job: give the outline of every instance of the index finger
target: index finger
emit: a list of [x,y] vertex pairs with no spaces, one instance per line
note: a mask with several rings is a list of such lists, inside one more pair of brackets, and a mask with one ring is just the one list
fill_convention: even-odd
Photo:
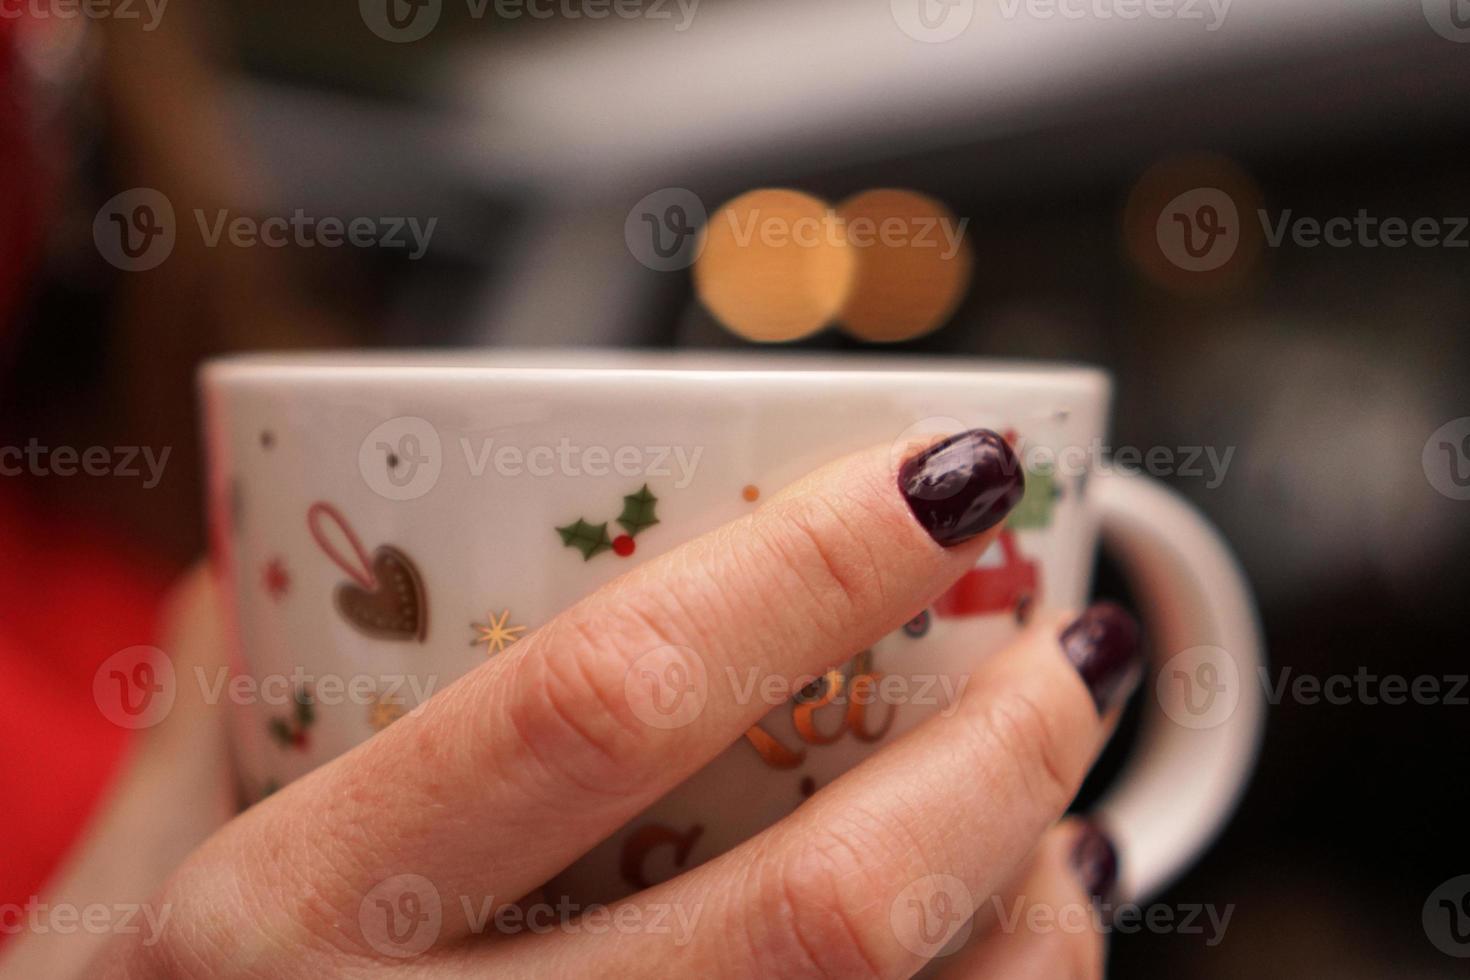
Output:
[[[967,570],[1024,491],[1021,467],[1002,437],[987,430],[973,430],[935,444],[895,469],[887,447],[861,453],[819,470],[748,515],[633,571],[606,586],[362,746],[257,806],[252,832],[268,831],[274,860],[251,863],[230,889],[274,897],[252,912],[285,919],[275,925],[289,935],[316,918],[330,929],[383,879],[407,872],[428,880],[441,895],[493,895],[512,900],[542,883],[681,782],[761,718],[769,706],[722,681],[729,667],[795,680],[828,670],[897,628]],[[680,725],[663,724],[649,709],[664,692],[642,686],[644,669],[657,681],[673,665],[705,680]],[[458,903],[445,901],[443,930],[452,935],[469,927]],[[312,835],[291,833],[302,812],[311,813]],[[313,893],[297,905],[278,897],[300,892],[309,881]]]

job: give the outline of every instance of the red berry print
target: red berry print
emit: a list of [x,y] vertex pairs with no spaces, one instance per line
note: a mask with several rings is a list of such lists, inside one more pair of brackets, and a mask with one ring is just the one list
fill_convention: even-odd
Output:
[[274,716],[269,720],[268,729],[272,738],[280,745],[304,752],[309,748],[310,740],[308,730],[316,722],[316,711],[313,692],[309,687],[303,686],[295,691],[293,710],[289,716]]
[[290,577],[281,559],[273,558],[266,566],[263,573],[263,582],[267,592],[273,600],[280,601],[290,590]]
[[582,517],[570,524],[556,528],[564,546],[577,549],[586,561],[605,551],[612,551],[620,557],[629,557],[635,550],[634,538],[648,528],[660,523],[656,513],[657,498],[645,483],[637,492],[623,496],[624,508],[616,522],[626,533],[611,539],[608,530],[609,522],[593,524]]

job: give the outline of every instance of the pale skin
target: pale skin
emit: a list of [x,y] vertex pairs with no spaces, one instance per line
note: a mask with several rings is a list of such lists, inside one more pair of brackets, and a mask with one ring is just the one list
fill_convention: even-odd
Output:
[[[697,718],[672,731],[643,723],[624,691],[627,671],[648,650],[675,644],[696,651],[714,675],[728,665],[793,678],[823,673],[899,627],[973,565],[996,531],[943,549],[920,527],[896,486],[889,452],[877,448],[831,464],[767,500],[751,514],[629,572],[519,641],[372,739],[226,821],[217,717],[185,700],[147,742],[57,893],[74,901],[146,901],[171,913],[159,937],[20,936],[0,970],[47,964],[45,975],[120,978],[691,976],[712,977],[907,977],[927,967],[926,957],[890,913],[926,881],[959,882],[977,915],[962,946],[927,966],[947,977],[1096,978],[1104,975],[1105,941],[1098,929],[1005,927],[996,911],[1038,906],[1057,913],[1088,908],[1087,887],[1068,861],[1079,827],[1062,816],[1116,721],[1116,711],[1102,715],[1057,638],[1076,613],[1042,611],[1015,643],[985,660],[966,686],[958,709],[897,738],[769,829],[734,850],[625,900],[611,911],[699,910],[690,931],[554,929],[510,935],[471,920],[458,896],[504,902],[538,894],[540,886],[735,741],[768,710],[714,683]],[[385,880],[408,873],[429,880],[445,901],[433,945],[407,958],[374,949],[360,922],[365,898]],[[182,665],[218,660],[220,646],[212,585],[200,574],[182,588],[173,608],[170,654]],[[146,814],[162,792],[170,797],[167,818]]]

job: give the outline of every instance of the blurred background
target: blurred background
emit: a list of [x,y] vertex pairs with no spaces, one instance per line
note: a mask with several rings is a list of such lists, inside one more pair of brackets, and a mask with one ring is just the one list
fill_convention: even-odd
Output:
[[[1287,696],[1272,712],[1260,771],[1226,837],[1160,901],[1234,908],[1223,940],[1175,931],[1114,936],[1111,973],[1121,977],[1463,977],[1470,943],[1427,927],[1423,907],[1440,885],[1470,871],[1470,686],[1465,624],[1470,501],[1470,3],[1463,0],[446,0],[124,2],[80,8],[63,0],[0,0],[0,447],[138,447],[169,455],[157,475],[63,478],[37,465],[11,465],[0,479],[0,662],[18,692],[0,716],[0,798],[22,802],[0,826],[0,903],[41,891],[127,746],[89,703],[92,670],[147,627],[168,580],[205,549],[193,372],[203,357],[250,348],[461,346],[833,349],[1090,361],[1118,378],[1113,445],[1175,452],[1158,473],[1222,527],[1257,589],[1274,679],[1314,678],[1439,679],[1441,697],[1394,706],[1355,694],[1339,704]],[[897,235],[857,248],[840,229],[814,246],[740,235],[757,214],[896,223]],[[1190,447],[1214,450],[1223,467],[1181,465]],[[1103,559],[1099,591],[1124,596],[1123,582]]]

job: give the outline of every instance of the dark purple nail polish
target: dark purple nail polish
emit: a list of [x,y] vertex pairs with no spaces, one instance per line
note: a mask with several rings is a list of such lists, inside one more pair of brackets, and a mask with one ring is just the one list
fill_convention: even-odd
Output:
[[1060,635],[1060,644],[1067,657],[1081,675],[1092,694],[1100,714],[1104,714],[1131,694],[1142,674],[1142,666],[1139,624],[1128,612],[1115,604],[1103,602],[1092,605]]
[[936,542],[945,547],[959,545],[999,523],[1020,501],[1024,492],[1024,478],[1018,458],[1000,435],[988,429],[974,429],[945,439],[904,462],[899,471],[898,485],[915,517]]
[[1117,881],[1119,864],[1116,848],[1106,833],[1095,822],[1083,820],[1070,857],[1071,865],[1079,881],[1090,898],[1104,900],[1110,897]]

